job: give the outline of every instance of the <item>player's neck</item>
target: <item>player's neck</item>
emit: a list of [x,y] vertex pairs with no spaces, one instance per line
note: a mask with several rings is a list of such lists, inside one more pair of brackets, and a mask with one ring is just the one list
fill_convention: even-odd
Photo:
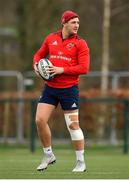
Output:
[[64,40],[68,38],[69,37],[69,33],[63,29],[62,30],[62,39]]
[[69,32],[64,29],[62,29],[62,39],[64,40],[68,38],[73,35],[75,34],[70,34]]

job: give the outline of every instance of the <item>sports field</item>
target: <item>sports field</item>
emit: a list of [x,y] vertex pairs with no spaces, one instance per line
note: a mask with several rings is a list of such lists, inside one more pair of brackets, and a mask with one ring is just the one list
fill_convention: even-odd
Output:
[[50,165],[48,169],[42,172],[37,172],[36,169],[37,165],[39,165],[41,158],[41,149],[37,148],[35,153],[30,153],[29,149],[24,147],[17,147],[1,146],[0,144],[0,179],[104,179],[108,178],[109,179],[125,179],[129,178],[129,154],[125,155],[122,152],[122,148],[110,147],[89,147],[87,148],[85,157],[87,162],[87,171],[83,173],[72,173],[71,171],[74,166],[74,163],[75,155],[71,147],[71,145],[54,146],[54,151],[57,158],[57,162],[53,165]]

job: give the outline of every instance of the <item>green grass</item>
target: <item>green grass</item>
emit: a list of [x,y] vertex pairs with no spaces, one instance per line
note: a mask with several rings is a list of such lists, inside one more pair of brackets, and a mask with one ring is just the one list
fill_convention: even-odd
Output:
[[129,178],[129,154],[125,155],[122,153],[122,149],[121,148],[105,147],[88,147],[86,150],[85,159],[86,157],[87,167],[87,171],[83,173],[72,173],[71,171],[74,166],[75,156],[73,149],[69,146],[55,146],[54,149],[55,154],[57,158],[57,162],[53,165],[50,165],[46,171],[42,172],[38,172],[37,173],[36,168],[39,164],[41,159],[41,148],[37,148],[36,152],[32,154],[32,152],[31,154],[28,148],[22,147],[17,148],[17,147],[2,146],[1,148],[0,146],[0,179],[107,179],[124,179]]

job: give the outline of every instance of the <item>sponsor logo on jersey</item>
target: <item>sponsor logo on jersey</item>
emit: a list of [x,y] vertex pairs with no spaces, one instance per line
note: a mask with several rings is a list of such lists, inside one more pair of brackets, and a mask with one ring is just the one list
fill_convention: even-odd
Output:
[[64,60],[71,61],[71,58],[65,56],[57,55],[50,55],[50,58],[53,59],[59,59]]

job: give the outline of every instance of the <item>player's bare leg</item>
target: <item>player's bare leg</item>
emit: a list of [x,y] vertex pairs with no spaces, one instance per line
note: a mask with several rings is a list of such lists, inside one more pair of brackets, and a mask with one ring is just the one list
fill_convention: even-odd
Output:
[[72,142],[74,146],[76,154],[76,165],[74,169],[73,168],[73,172],[84,172],[86,170],[86,166],[84,158],[84,138],[82,130],[80,129],[79,122],[78,110],[74,110],[70,111],[64,111],[65,118],[68,130],[69,130],[71,136]]
[[39,103],[37,107],[36,118],[36,124],[39,138],[40,138],[42,146],[43,146],[44,155],[43,159],[41,163],[37,168],[38,172],[39,171],[46,169],[48,165],[53,163],[57,160],[56,159],[52,151],[51,144],[51,133],[50,129],[48,125],[48,121],[52,113],[55,108],[55,106],[43,103]]

